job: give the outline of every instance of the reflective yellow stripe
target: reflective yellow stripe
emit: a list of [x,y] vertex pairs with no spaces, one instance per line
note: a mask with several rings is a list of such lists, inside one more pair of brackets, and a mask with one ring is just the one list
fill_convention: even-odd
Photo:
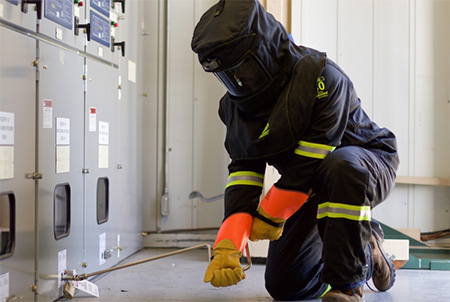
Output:
[[335,146],[331,146],[327,145],[308,142],[302,141],[300,141],[298,146],[295,151],[295,153],[302,156],[314,158],[323,159],[331,152],[336,148]]
[[230,174],[228,177],[228,181],[226,187],[226,188],[230,186],[237,185],[249,185],[263,187],[264,175],[250,171],[238,171],[240,172],[235,172]]
[[268,135],[269,133],[269,123],[267,123],[263,131],[259,137],[259,139],[263,138],[263,137]]
[[334,218],[341,218],[358,221],[371,221],[371,211],[370,206],[356,206],[338,203],[326,202],[319,205],[318,208],[317,218],[320,219],[325,217]]
[[322,298],[325,294],[331,290],[331,286],[329,284],[327,288],[325,291],[319,298]]

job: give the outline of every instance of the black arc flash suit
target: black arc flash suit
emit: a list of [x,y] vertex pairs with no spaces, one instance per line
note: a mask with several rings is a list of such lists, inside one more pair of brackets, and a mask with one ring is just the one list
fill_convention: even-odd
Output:
[[206,11],[195,28],[192,40],[192,47],[205,71],[214,73],[229,90],[220,101],[219,115],[227,128],[225,146],[231,158],[229,179],[225,192],[225,218],[237,212],[255,213],[262,190],[262,179],[267,164],[274,166],[282,176],[274,186],[283,189],[312,193],[307,203],[286,221],[282,238],[270,243],[265,276],[267,289],[273,298],[283,300],[299,300],[319,297],[329,285],[337,289],[351,289],[363,285],[371,276],[368,242],[371,235],[370,220],[371,209],[386,199],[393,186],[399,161],[394,134],[387,129],[378,127],[364,112],[351,81],[345,73],[323,53],[309,48],[295,45],[290,39],[284,27],[255,0],[222,1]]

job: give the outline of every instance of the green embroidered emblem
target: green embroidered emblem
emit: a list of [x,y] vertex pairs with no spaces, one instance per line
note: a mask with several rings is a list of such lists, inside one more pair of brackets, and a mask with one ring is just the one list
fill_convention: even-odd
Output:
[[326,79],[322,76],[317,79],[317,98],[320,99],[324,98],[328,96],[328,91],[325,91],[325,85],[324,80]]

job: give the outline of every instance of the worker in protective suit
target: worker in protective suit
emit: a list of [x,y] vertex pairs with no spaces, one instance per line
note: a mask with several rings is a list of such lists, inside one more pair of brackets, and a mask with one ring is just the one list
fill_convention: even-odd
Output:
[[[383,234],[379,224],[371,220],[371,209],[383,201],[393,187],[399,161],[394,134],[385,128],[379,128],[364,112],[352,83],[346,74],[322,52],[294,44],[281,24],[261,6],[257,0],[221,0],[203,14],[194,31],[191,45],[205,71],[213,73],[228,90],[220,101],[219,116],[227,128],[225,146],[231,158],[228,181],[225,191],[225,215],[213,248],[214,256],[207,269],[204,281],[218,287],[234,285],[246,277],[239,262],[248,240],[270,240],[265,273],[266,288],[273,298],[279,300],[298,300],[322,297],[322,301],[362,301],[363,286],[371,277],[376,288],[381,291],[388,290],[394,284],[395,274],[393,263],[382,249]],[[260,202],[266,164],[274,166],[281,176]]]

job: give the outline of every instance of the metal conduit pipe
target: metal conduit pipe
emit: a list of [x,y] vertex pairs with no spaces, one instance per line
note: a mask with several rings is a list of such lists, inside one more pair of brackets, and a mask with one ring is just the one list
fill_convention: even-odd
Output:
[[167,216],[169,213],[169,190],[168,185],[169,163],[169,152],[170,152],[168,144],[169,130],[169,105],[168,72],[168,60],[169,38],[170,29],[169,26],[169,1],[164,1],[164,19],[162,33],[160,29],[160,34],[162,34],[163,41],[159,40],[164,44],[163,51],[159,54],[163,56],[163,62],[160,72],[162,81],[161,85],[162,91],[163,108],[164,118],[163,124],[164,129],[163,134],[163,149],[164,147],[163,163],[164,167],[163,172],[163,187],[164,185],[163,193],[160,200],[160,212],[162,216]]
[[[211,245],[207,244],[198,245],[182,249],[170,252],[156,256],[136,261],[121,265],[98,271],[90,273],[86,273],[78,275],[76,274],[72,275],[69,270],[69,275],[66,271],[61,280],[68,281],[78,281],[85,280],[91,277],[107,273],[121,269],[160,259],[197,249],[205,247],[208,249],[208,259],[210,260],[212,256],[211,249]],[[252,265],[248,243],[246,246],[246,251],[247,265],[242,270],[247,271]],[[56,279],[59,276],[55,276]]]
[[[212,259],[211,248],[210,244],[202,244],[198,245],[163,254],[122,265],[90,273],[78,275],[74,274],[74,270],[66,270],[60,280],[67,281],[64,285],[63,292],[64,296],[68,299],[72,299],[75,294],[75,286],[69,281],[80,281],[85,280],[90,277],[107,273],[113,271],[137,265],[152,261],[171,256],[207,246],[208,252],[208,260]],[[252,265],[248,243],[246,246],[246,254],[248,263],[244,268],[243,266],[243,271],[247,271]],[[48,277],[57,279],[60,276],[55,275],[53,276],[46,276]]]
[[156,256],[136,261],[121,265],[102,270],[90,273],[86,273],[78,275],[63,274],[62,280],[69,281],[67,280],[80,281],[98,275],[104,274],[113,271],[137,265],[156,260],[164,258],[178,254],[205,247],[208,249],[208,254],[209,260],[211,257],[211,246],[208,244],[202,244],[182,249],[170,252]]

